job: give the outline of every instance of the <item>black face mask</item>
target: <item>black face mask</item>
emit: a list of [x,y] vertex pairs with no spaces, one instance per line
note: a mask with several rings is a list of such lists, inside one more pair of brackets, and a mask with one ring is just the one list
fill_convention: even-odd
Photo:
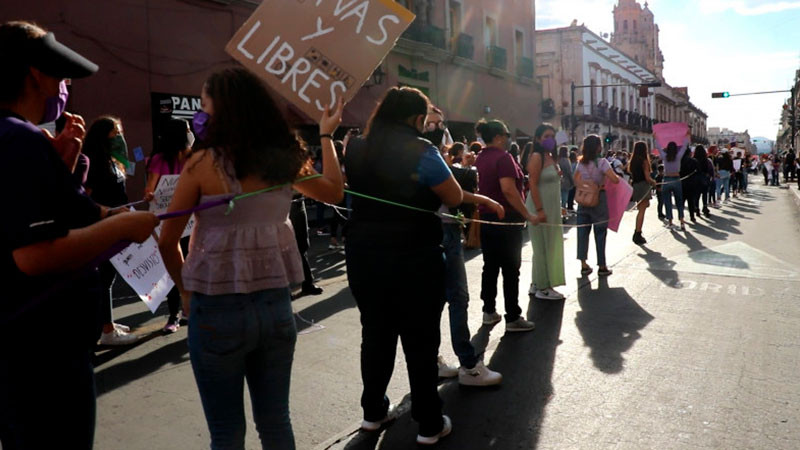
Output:
[[441,145],[444,134],[444,130],[438,129],[432,131],[427,131],[423,133],[423,137],[431,141],[433,145],[437,146]]

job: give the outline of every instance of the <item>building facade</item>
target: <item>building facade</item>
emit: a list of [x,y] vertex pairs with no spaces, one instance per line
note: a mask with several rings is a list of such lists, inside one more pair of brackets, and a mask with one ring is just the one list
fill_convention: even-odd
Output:
[[474,125],[480,118],[497,118],[506,122],[513,136],[522,140],[529,138],[541,121],[541,86],[535,81],[533,56],[535,52],[534,27],[535,19],[534,0],[499,2],[492,0],[402,0],[398,1],[418,16],[377,70],[384,75],[382,82],[376,86],[371,82],[347,105],[350,112],[364,123],[388,86],[412,86],[420,89],[428,95],[433,103],[444,111],[451,133],[455,139],[475,139]]
[[728,144],[736,144],[737,147],[745,149],[752,154],[756,154],[757,150],[752,141],[748,130],[741,132],[734,131],[727,128],[712,127],[708,129],[708,137],[709,145],[717,146],[721,148]]
[[[655,105],[652,89],[647,89],[645,97],[640,95],[639,85],[655,81],[657,75],[585,27],[574,24],[569,27],[546,30],[537,30],[536,74],[542,85],[543,105],[543,118],[570,133],[574,131],[574,144],[578,145],[585,136],[594,133],[611,139],[607,149],[631,150],[635,141],[642,140],[653,146],[652,127],[655,115]],[[575,89],[573,106],[572,89],[573,82],[577,86],[587,86]],[[576,121],[571,120],[574,107]]]
[[[190,118],[200,107],[200,92],[207,77],[218,70],[239,65],[224,51],[225,45],[261,2],[257,0],[136,0],[105,2],[86,0],[30,0],[23,2],[5,2],[0,10],[0,20],[33,20],[55,33],[58,39],[100,65],[99,73],[70,85],[69,110],[83,115],[88,122],[105,113],[121,117],[130,148],[141,147],[145,156],[151,153],[160,125],[170,117]],[[413,86],[422,89],[445,112],[457,139],[474,137],[474,123],[482,117],[503,119],[508,122],[512,133],[520,137],[529,136],[540,122],[541,93],[533,72],[535,10],[533,0],[516,0],[507,3],[490,0],[397,0],[417,14],[417,18],[366,84],[346,107],[340,134],[350,127],[363,128],[377,103],[390,86]],[[316,121],[276,96],[286,116],[312,146],[318,143]],[[144,188],[143,162],[138,162],[135,174],[127,179],[130,198],[139,198]]]
[[[775,145],[776,151],[794,150],[796,153],[800,143],[800,69],[796,71],[791,90],[794,92],[794,96],[790,96],[783,105],[781,113],[780,125]],[[791,127],[793,118],[795,122],[795,128]],[[794,99],[794,104],[791,103]]]

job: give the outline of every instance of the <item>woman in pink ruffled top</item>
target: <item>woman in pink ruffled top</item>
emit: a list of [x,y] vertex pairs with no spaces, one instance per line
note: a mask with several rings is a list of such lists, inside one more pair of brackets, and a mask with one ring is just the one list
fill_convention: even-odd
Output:
[[322,176],[300,182],[295,180],[316,173],[310,165],[305,146],[292,132],[261,80],[247,70],[236,68],[215,73],[206,81],[201,95],[203,111],[194,116],[194,129],[205,148],[192,153],[184,167],[168,211],[184,210],[203,203],[276,186],[282,187],[236,201],[232,211],[223,206],[197,212],[188,255],[185,263],[177,245],[189,216],[165,221],[160,238],[159,246],[169,272],[180,290],[185,310],[190,312],[188,339],[191,362],[209,429],[213,448],[244,448],[245,420],[242,394],[244,379],[248,383],[257,430],[264,448],[294,449],[294,439],[289,414],[289,392],[291,369],[297,333],[291,305],[289,284],[303,280],[302,270],[293,230],[288,217],[293,189],[325,203],[337,204],[343,198],[343,183],[331,136],[340,122],[343,106],[340,99],[333,113],[326,107],[320,122],[323,162]]

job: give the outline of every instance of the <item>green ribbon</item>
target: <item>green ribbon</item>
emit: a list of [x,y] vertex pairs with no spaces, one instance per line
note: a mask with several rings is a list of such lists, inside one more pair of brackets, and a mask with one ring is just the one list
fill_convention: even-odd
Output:
[[303,177],[293,181],[278,185],[273,186],[250,192],[237,195],[231,198],[228,204],[228,208],[224,215],[229,215],[235,207],[235,202],[246,198],[259,195],[268,192],[292,185],[293,184],[317,178],[322,177],[322,174],[316,174],[304,177]]
[[111,157],[113,158],[125,166],[127,170],[131,164],[130,162],[125,155],[116,150],[112,150],[110,153]]

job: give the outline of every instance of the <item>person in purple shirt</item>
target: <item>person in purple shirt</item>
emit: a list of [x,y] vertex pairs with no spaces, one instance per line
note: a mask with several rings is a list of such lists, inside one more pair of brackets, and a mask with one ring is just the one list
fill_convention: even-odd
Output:
[[[493,325],[501,321],[501,316],[496,312],[497,279],[502,269],[505,308],[506,332],[531,331],[535,324],[522,318],[518,299],[519,287],[519,274],[524,225],[504,225],[482,224],[480,232],[484,263],[482,275],[481,298],[484,302],[483,311],[483,324]],[[486,206],[480,204],[481,219],[492,222],[502,222],[517,223],[528,221],[537,224],[539,220],[527,211],[523,198],[523,173],[517,162],[508,152],[511,140],[507,126],[499,120],[486,121],[482,120],[476,124],[476,131],[487,145],[480,153],[475,163],[479,174],[479,192],[502,205],[507,213],[502,220]]]

